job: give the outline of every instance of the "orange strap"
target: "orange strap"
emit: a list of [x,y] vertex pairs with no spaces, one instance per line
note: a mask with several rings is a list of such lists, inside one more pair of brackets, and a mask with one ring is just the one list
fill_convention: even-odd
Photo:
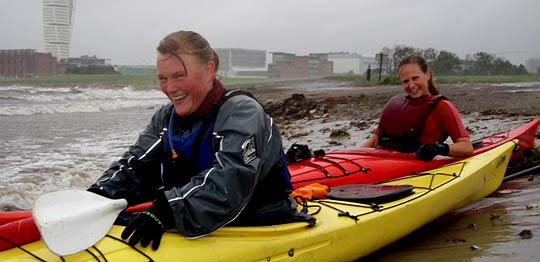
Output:
[[[305,199],[310,200],[322,199],[326,197],[328,194],[330,190],[330,188],[326,185],[318,183],[314,183],[295,189],[290,195],[290,196],[296,199],[297,196],[300,196]],[[300,203],[298,200],[296,201]]]

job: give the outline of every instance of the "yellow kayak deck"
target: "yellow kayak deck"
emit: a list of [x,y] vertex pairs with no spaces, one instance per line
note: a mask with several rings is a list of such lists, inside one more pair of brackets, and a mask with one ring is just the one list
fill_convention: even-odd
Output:
[[103,261],[270,261],[351,261],[365,256],[397,240],[446,213],[478,200],[495,191],[500,185],[516,142],[509,142],[496,148],[476,156],[429,171],[385,182],[384,184],[405,185],[414,185],[413,193],[400,199],[375,206],[351,202],[324,199],[308,203],[308,213],[316,212],[317,224],[309,228],[306,223],[294,223],[282,225],[250,227],[224,227],[208,236],[195,239],[188,239],[176,233],[167,233],[163,236],[159,250],[155,251],[139,246],[131,247],[119,238],[124,227],[114,226],[106,237],[89,249],[73,255],[61,258],[50,252],[41,240],[30,244],[0,252],[0,261]]

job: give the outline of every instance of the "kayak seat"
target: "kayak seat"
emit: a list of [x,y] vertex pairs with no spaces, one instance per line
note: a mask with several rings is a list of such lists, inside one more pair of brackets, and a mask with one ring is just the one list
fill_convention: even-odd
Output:
[[330,191],[327,196],[328,199],[342,200],[370,204],[378,204],[390,202],[407,196],[413,194],[414,185],[388,185],[366,184],[350,184],[348,185],[344,185],[331,187]]

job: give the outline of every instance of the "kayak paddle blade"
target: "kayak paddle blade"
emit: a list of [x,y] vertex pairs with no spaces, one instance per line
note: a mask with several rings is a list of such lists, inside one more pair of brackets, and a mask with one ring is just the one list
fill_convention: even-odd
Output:
[[63,190],[49,193],[41,196],[36,200],[33,207],[32,214],[43,240],[49,249],[54,253],[60,256],[65,256],[73,254],[89,248],[105,236],[112,226],[118,215],[121,211],[127,207],[127,201],[124,199],[110,199],[87,191],[79,190]]

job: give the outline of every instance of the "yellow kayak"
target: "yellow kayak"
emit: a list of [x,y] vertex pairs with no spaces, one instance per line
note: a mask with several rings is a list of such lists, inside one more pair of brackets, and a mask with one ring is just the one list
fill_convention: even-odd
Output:
[[315,226],[309,228],[306,223],[294,223],[283,225],[251,227],[224,227],[210,235],[196,239],[188,239],[176,233],[166,233],[163,237],[158,252],[139,246],[131,247],[119,238],[124,227],[114,226],[105,237],[92,247],[73,255],[60,257],[49,251],[42,240],[0,252],[0,261],[170,261],[337,261],[351,261],[365,256],[399,239],[444,214],[480,199],[495,191],[500,185],[516,142],[509,142],[484,153],[429,171],[385,182],[384,185],[413,185],[412,193],[390,202],[370,205],[346,201],[323,199],[307,203],[309,214],[318,211],[315,215],[317,222]]

